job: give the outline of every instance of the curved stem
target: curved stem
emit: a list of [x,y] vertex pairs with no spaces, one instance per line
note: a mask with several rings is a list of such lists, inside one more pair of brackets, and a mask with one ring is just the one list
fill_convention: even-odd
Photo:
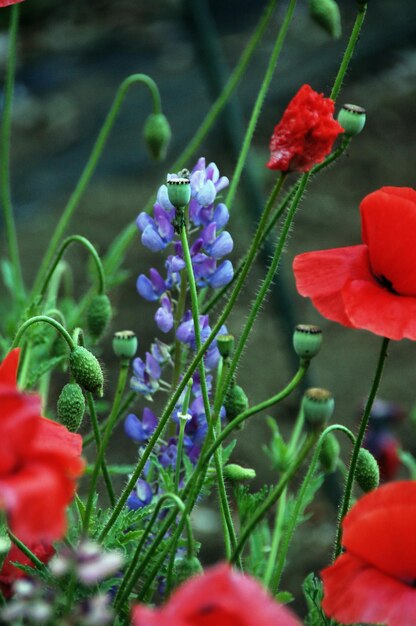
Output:
[[339,556],[341,552],[342,538],[342,521],[348,511],[350,505],[350,501],[358,457],[370,416],[373,404],[381,379],[383,371],[389,343],[389,338],[383,338],[381,349],[374,378],[366,404],[359,428],[352,454],[350,463],[342,502],[338,519],[336,540],[333,559]]
[[[97,455],[98,454],[101,446],[102,439],[99,427],[99,424],[96,411],[94,398],[92,392],[87,392],[86,395],[89,412],[96,444]],[[115,499],[115,495],[109,470],[104,458],[101,467],[111,506],[114,506]],[[94,474],[95,466],[94,464],[91,474]]]
[[22,324],[18,330],[11,346],[11,350],[12,349],[18,346],[21,338],[24,333],[31,325],[35,323],[44,322],[49,324],[55,328],[61,334],[68,344],[71,351],[76,348],[75,344],[72,338],[68,332],[58,321],[51,317],[44,315],[39,315],[31,318]]
[[290,0],[289,5],[284,20],[280,29],[271,55],[265,75],[257,96],[256,100],[239,155],[237,163],[225,201],[225,203],[229,209],[231,208],[249,150],[259,116],[268,90],[273,77],[276,65],[292,19],[296,4],[296,0]]
[[154,112],[156,113],[160,112],[160,97],[156,83],[148,76],[144,74],[132,74],[123,81],[119,87],[109,112],[100,131],[87,163],[75,188],[68,201],[52,236],[33,286],[31,297],[32,299],[39,291],[43,281],[43,278],[51,262],[56,249],[63,234],[66,229],[73,214],[94,172],[122,103],[131,85],[138,83],[144,83],[149,89],[152,96]]
[[358,41],[361,29],[366,15],[367,5],[359,5],[358,12],[351,35],[340,66],[330,95],[330,99],[336,100],[341,89],[344,78],[353,54],[356,45]]

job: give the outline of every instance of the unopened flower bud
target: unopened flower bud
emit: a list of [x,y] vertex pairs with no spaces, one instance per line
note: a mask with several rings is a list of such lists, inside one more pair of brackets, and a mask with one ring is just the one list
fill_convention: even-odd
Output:
[[227,391],[224,401],[224,405],[226,412],[227,419],[230,421],[249,408],[249,404],[247,396],[242,388],[238,385],[232,383]]
[[69,359],[70,365],[70,370],[76,382],[84,389],[100,396],[103,395],[104,376],[99,363],[96,357],[88,350],[81,346],[79,346],[71,351]]
[[341,36],[341,20],[340,11],[337,2],[334,0],[309,0],[309,11],[312,19],[328,33],[333,38],[338,40]]
[[68,383],[63,388],[59,396],[57,404],[57,415],[60,422],[71,432],[76,432],[80,427],[85,411],[85,399],[80,386],[75,383]]
[[359,134],[364,128],[366,120],[366,110],[358,105],[350,104],[344,104],[338,114],[337,120],[344,130],[345,135],[351,137]]
[[167,150],[171,137],[171,131],[169,123],[165,115],[161,113],[151,113],[147,119],[143,131],[144,139],[150,155],[155,160],[160,161],[165,158]]
[[357,460],[357,463],[355,473],[355,480],[364,492],[368,492],[378,487],[380,480],[379,466],[373,455],[365,448],[360,448]]
[[246,468],[241,466],[237,464],[227,464],[223,470],[224,477],[233,482],[240,483],[248,480],[252,480],[256,477],[256,473],[254,469],[250,468]]
[[203,573],[203,569],[201,563],[196,556],[189,557],[187,556],[185,557],[176,558],[174,562],[174,581],[175,587],[181,584],[189,578],[193,576],[198,575]]
[[322,331],[318,326],[302,324],[296,326],[293,336],[293,344],[295,352],[300,358],[309,360],[315,356],[320,350],[322,343]]
[[228,358],[232,356],[234,351],[234,347],[235,343],[234,336],[230,334],[217,335],[217,346],[221,356],[224,358]]
[[328,433],[324,438],[319,455],[319,460],[322,468],[325,473],[331,473],[335,471],[337,467],[338,462],[340,453],[340,445],[337,439],[334,434]]
[[87,311],[87,326],[90,333],[93,338],[96,339],[100,338],[104,333],[112,317],[112,309],[110,300],[106,294],[97,294],[92,300]]
[[186,175],[168,175],[167,182],[168,199],[175,208],[180,208],[184,207],[189,203],[191,196],[191,186],[189,177]]
[[130,359],[134,357],[136,353],[138,345],[137,335],[133,331],[127,330],[124,331],[119,331],[114,334],[112,345],[115,355],[121,358],[125,358]]
[[334,409],[334,399],[331,393],[327,390],[320,388],[310,388],[305,391],[302,402],[302,410],[303,408],[305,422],[312,426],[322,426],[329,420],[333,413]]

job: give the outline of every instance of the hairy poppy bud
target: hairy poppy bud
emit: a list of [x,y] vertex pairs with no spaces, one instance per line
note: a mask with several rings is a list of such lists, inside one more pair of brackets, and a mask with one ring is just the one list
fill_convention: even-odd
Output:
[[151,113],[147,119],[143,131],[144,139],[151,157],[158,161],[164,160],[167,150],[171,137],[171,131],[169,123],[165,115],[161,113]]
[[333,38],[338,40],[341,36],[341,18],[338,4],[333,0],[309,0],[309,11],[312,19],[328,33]]
[[339,123],[343,128],[346,135],[351,137],[359,134],[363,130],[366,120],[366,110],[358,105],[350,104],[344,104],[340,110],[337,119]]
[[[168,175],[167,183],[168,199],[175,208],[181,208],[185,206],[189,203],[191,196],[191,189],[190,180],[186,173],[184,175]],[[179,173],[183,174],[183,172]]]
[[242,388],[234,383],[232,383],[227,391],[224,401],[224,405],[226,412],[227,419],[230,421],[239,415],[239,414],[248,409],[249,405],[247,396]]
[[190,557],[184,557],[175,559],[174,566],[174,582],[175,586],[179,586],[181,584],[189,578],[193,576],[198,575],[203,573],[203,569],[200,560],[195,556]]
[[75,383],[68,383],[62,389],[57,402],[57,413],[59,421],[71,432],[76,432],[80,427],[85,411],[85,399],[80,386]]
[[103,389],[104,377],[99,363],[95,356],[88,350],[81,346],[79,346],[71,351],[69,359],[70,365],[70,370],[76,382],[84,389],[101,396],[103,395]]
[[293,337],[293,344],[295,352],[300,358],[309,360],[315,356],[320,350],[322,343],[322,331],[318,326],[302,324],[296,326]]
[[378,463],[372,454],[366,448],[360,448],[357,460],[357,463],[355,473],[355,480],[364,492],[368,492],[378,487],[380,479]]
[[305,391],[302,402],[305,422],[312,426],[322,426],[329,420],[333,413],[334,409],[334,399],[331,393],[325,389],[317,388],[310,388]]
[[97,339],[103,335],[111,319],[112,313],[112,309],[110,300],[106,294],[98,294],[92,299],[87,312],[87,324],[89,332],[94,339]]
[[325,473],[331,473],[335,471],[337,467],[338,462],[340,453],[340,445],[336,437],[330,431],[324,438],[319,455],[319,460],[322,468]]
[[217,346],[221,356],[224,358],[228,358],[232,356],[234,351],[234,345],[235,343],[234,336],[230,334],[217,335]]
[[114,334],[113,340],[112,344],[114,353],[120,358],[127,358],[129,359],[134,357],[136,353],[138,345],[138,342],[136,334],[133,331],[127,330],[125,331],[119,331]]
[[239,483],[248,480],[252,480],[256,477],[256,473],[254,469],[250,468],[246,468],[241,466],[237,464],[229,464],[224,467],[223,471],[224,477],[228,479],[233,482]]

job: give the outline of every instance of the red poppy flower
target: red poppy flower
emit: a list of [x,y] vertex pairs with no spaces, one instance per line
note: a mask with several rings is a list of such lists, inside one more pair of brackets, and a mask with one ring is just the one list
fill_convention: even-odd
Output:
[[[16,562],[26,566],[31,566],[32,564],[29,558],[22,553],[15,545],[12,545],[0,572],[0,589],[6,597],[10,597],[12,593],[11,587],[13,582],[18,579],[26,576],[25,572],[16,567],[11,563]],[[43,563],[47,563],[53,556],[55,551],[51,544],[38,543],[36,544],[30,544],[27,546]]]
[[73,496],[77,477],[82,473],[83,463],[81,458],[82,440],[80,436],[69,432],[65,427],[40,416],[40,398],[36,395],[24,393],[18,390],[16,384],[19,350],[15,349],[9,354],[0,366],[0,507],[6,511],[8,523],[12,531],[25,543],[34,544],[41,542],[50,542],[63,536],[66,528],[65,511]]
[[0,8],[6,7],[10,5],[16,4],[23,1],[24,0],[0,0]]
[[365,197],[360,206],[362,223],[362,237],[365,244],[354,246],[307,253],[297,256],[293,264],[298,292],[302,295],[310,297],[314,305],[323,316],[349,327],[365,329],[382,336],[397,340],[403,338],[416,339],[416,262],[414,240],[416,232],[416,191],[408,188],[384,187]]
[[163,624],[173,626],[299,626],[299,622],[290,611],[273,600],[257,582],[251,578],[240,573],[234,572],[228,564],[221,564],[208,570],[205,574],[191,578],[174,592],[166,605],[158,609],[151,609],[143,605],[136,605],[133,610],[133,626],[159,626]]
[[321,572],[324,586],[323,609],[327,615],[344,624],[359,623],[381,623],[387,626],[414,626],[416,622],[416,537],[415,533],[416,517],[416,481],[401,481],[387,484],[367,494],[354,505],[343,521],[343,544],[346,550],[332,565]]
[[270,143],[271,156],[266,166],[273,170],[307,172],[316,164],[320,163],[331,152],[333,144],[338,135],[344,132],[340,124],[333,118],[334,106],[334,101],[313,90],[310,86],[304,84],[288,105],[279,124],[275,128]]

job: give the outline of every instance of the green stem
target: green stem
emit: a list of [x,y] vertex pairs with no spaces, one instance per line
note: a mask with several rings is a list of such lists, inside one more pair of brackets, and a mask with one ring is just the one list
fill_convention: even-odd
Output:
[[19,5],[16,4],[11,7],[10,17],[9,36],[8,60],[6,68],[6,73],[4,97],[4,105],[1,134],[0,158],[1,164],[0,168],[1,180],[1,197],[8,249],[12,266],[18,299],[23,299],[25,290],[23,281],[16,229],[11,198],[10,179],[10,148],[11,128],[12,106],[14,87],[16,63],[16,57],[17,37],[19,18]]
[[[87,535],[89,526],[93,503],[99,472],[105,458],[105,454],[118,414],[122,398],[126,385],[129,368],[129,360],[126,359],[121,361],[119,376],[113,403],[108,422],[101,441],[98,452],[93,473],[91,479],[89,493],[84,517],[83,530],[84,534]],[[115,506],[113,501],[112,506]]]
[[71,351],[76,348],[75,344],[72,338],[66,329],[57,321],[53,318],[45,315],[39,315],[31,318],[22,324],[18,330],[11,346],[11,350],[12,349],[18,346],[22,336],[27,329],[33,324],[43,322],[47,323],[54,327],[64,338],[68,344]]
[[354,50],[359,38],[360,33],[365,17],[367,9],[367,4],[363,5],[360,5],[350,38],[335,80],[330,96],[331,99],[336,100],[341,89],[344,78],[353,54]]
[[225,201],[225,203],[229,209],[231,208],[235,195],[248,154],[255,129],[266,95],[271,83],[277,62],[291,22],[296,5],[296,0],[290,0],[288,8],[283,22],[278,34],[268,65],[265,75],[257,96],[256,100],[239,155],[237,163]]
[[[97,415],[93,393],[87,392],[86,395],[89,412],[96,444],[97,454],[99,453],[102,441]],[[115,494],[111,479],[111,475],[105,460],[104,458],[101,467],[103,476],[106,486],[109,499],[111,506],[114,506],[115,500]],[[95,463],[93,469],[90,473],[93,475],[95,470]]]
[[13,533],[9,529],[7,532],[10,539],[16,546],[33,564],[37,569],[43,572],[46,571],[46,567],[44,563]]
[[321,434],[316,447],[310,464],[296,498],[293,510],[289,519],[281,544],[279,545],[278,560],[276,568],[272,579],[270,583],[270,592],[274,595],[277,593],[285,564],[289,546],[296,528],[299,516],[304,509],[305,496],[311,480],[312,480],[319,458],[320,453],[325,437],[330,433],[335,430],[343,432],[347,435],[354,445],[355,438],[349,429],[341,425],[336,424],[328,427]]
[[336,540],[334,552],[334,560],[340,555],[342,543],[342,521],[349,509],[354,477],[359,453],[365,434],[374,400],[381,380],[388,349],[389,342],[389,338],[383,338],[376,371],[361,421],[350,461],[346,483],[338,520]]
[[[126,398],[120,407],[117,417],[115,425],[117,425],[118,421],[122,418],[127,410],[133,403],[137,397],[137,393],[132,391],[126,395]],[[84,450],[96,440],[95,432],[89,432],[83,439],[83,448]],[[103,430],[104,431],[108,422],[109,417],[107,417],[102,423],[98,425],[99,433],[100,435]]]
[[153,108],[155,113],[160,112],[160,97],[156,83],[151,78],[144,74],[132,74],[125,79],[120,85],[108,114],[100,131],[87,163],[75,188],[66,205],[59,221],[52,236],[33,286],[31,297],[33,299],[39,291],[44,279],[44,277],[51,263],[57,247],[68,225],[71,218],[81,199],[94,172],[120,108],[129,89],[133,84],[140,83],[145,84],[150,91],[153,102]]
[[269,587],[270,581],[272,577],[277,556],[279,551],[281,540],[282,531],[285,515],[287,499],[287,488],[285,488],[282,493],[277,505],[275,517],[273,534],[271,547],[263,580],[264,587]]

